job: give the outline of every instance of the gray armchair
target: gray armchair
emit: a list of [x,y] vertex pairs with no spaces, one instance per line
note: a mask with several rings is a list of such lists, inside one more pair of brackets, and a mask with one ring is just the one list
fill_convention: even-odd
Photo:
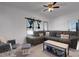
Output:
[[8,40],[7,43],[11,43],[12,47],[12,49],[16,49],[16,41],[14,40]]

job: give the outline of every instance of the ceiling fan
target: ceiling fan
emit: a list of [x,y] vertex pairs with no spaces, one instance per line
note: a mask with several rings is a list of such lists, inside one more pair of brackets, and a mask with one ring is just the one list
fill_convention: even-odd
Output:
[[57,2],[52,2],[54,3],[50,3],[47,5],[43,5],[43,6],[48,8],[43,10],[43,11],[47,11],[47,9],[50,13],[51,12],[56,8],[57,8],[61,7],[56,5]]

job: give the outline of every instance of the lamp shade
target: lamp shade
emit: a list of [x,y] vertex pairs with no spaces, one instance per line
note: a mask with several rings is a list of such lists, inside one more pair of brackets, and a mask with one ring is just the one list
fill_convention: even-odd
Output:
[[27,35],[33,35],[33,30],[29,29],[28,31],[27,29]]

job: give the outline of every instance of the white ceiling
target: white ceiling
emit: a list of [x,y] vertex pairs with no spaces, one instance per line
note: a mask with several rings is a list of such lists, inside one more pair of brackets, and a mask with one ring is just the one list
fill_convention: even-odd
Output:
[[44,16],[48,18],[49,19],[50,18],[51,20],[52,17],[56,17],[60,15],[69,14],[73,12],[79,11],[79,2],[59,2],[56,4],[61,5],[60,8],[56,9],[52,12],[51,13],[47,11],[45,12],[42,11],[47,8],[43,7],[44,4],[49,4],[46,2],[0,2],[0,5],[4,5],[16,8],[23,10],[28,12],[33,13],[37,15],[40,15],[44,17]]

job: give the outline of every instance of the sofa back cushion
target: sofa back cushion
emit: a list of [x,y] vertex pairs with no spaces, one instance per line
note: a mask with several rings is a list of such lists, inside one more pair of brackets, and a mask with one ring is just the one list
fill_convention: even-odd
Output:
[[65,39],[69,39],[69,35],[67,33],[66,35],[62,34],[61,34],[61,38]]
[[55,37],[56,37],[56,34],[58,33],[54,32],[50,32],[50,34],[48,35]]
[[49,36],[50,34],[50,32],[46,32],[46,35],[44,36]]

